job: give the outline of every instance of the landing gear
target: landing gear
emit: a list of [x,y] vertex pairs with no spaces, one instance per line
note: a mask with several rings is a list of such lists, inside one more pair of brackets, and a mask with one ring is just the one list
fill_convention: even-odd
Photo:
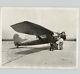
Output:
[[20,45],[18,43],[14,43],[17,48],[19,48]]
[[50,43],[50,51],[52,51],[52,43]]

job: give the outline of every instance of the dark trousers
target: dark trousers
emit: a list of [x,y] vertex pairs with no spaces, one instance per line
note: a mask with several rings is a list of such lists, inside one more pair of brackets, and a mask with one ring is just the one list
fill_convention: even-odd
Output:
[[55,43],[50,43],[50,51],[57,50],[58,49],[58,45]]

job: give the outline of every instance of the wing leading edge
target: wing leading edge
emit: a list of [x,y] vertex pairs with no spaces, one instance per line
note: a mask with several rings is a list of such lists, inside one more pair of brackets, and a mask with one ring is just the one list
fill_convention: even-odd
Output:
[[25,22],[22,22],[15,24],[11,26],[15,31],[26,34],[39,36],[44,35],[53,34],[53,32],[39,25],[28,21],[23,21]]

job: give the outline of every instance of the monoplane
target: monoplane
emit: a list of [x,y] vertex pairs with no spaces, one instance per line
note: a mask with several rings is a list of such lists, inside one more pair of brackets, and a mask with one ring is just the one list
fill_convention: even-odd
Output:
[[[64,41],[66,39],[66,35],[65,32],[57,33],[59,32],[54,32],[43,27],[37,24],[27,21],[22,21],[24,22],[17,23],[13,25],[10,26],[16,31],[20,33],[31,35],[34,35],[38,38],[36,40],[25,42],[25,40],[21,39],[18,34],[14,34],[14,38],[13,36],[15,46],[18,48],[20,46],[34,45],[45,44],[50,43],[50,51],[56,49],[58,49],[58,44],[55,42],[59,41],[59,38],[62,38]],[[56,35],[57,36],[54,35],[55,33]]]

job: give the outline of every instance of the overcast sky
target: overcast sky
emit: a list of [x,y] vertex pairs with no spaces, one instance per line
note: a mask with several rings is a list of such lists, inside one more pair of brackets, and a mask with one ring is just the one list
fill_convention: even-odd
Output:
[[[7,38],[5,39],[13,38],[13,35],[16,33],[10,26],[17,23],[24,21],[29,21],[40,25],[50,30],[58,32],[65,31],[68,37],[74,37],[75,39],[76,35],[76,29],[78,22],[78,9],[74,8],[50,8],[52,7],[46,8],[38,8],[40,7],[35,8],[19,7],[2,7],[1,12],[1,17],[2,21],[1,19],[2,25],[2,38]],[[18,34],[24,37],[24,34],[20,34],[20,33]]]

